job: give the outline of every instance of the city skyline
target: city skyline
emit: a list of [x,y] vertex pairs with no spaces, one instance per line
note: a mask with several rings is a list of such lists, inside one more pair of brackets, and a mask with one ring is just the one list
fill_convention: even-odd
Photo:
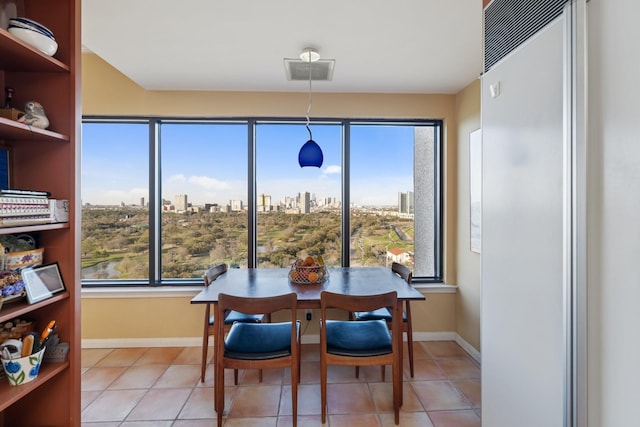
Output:
[[[261,194],[257,195],[256,206],[259,212],[262,206],[278,207],[279,206],[295,207],[300,202],[296,201],[303,193],[310,194],[310,200],[317,206],[322,206],[333,205],[333,207],[339,207],[342,201],[337,197],[328,196],[326,197],[316,197],[313,193],[301,191],[298,196],[288,195],[279,200],[274,200],[269,194]],[[170,210],[183,211],[190,207],[197,207],[201,208],[211,206],[231,206],[235,203],[239,203],[245,210],[247,206],[246,200],[233,199],[223,202],[206,202],[202,204],[196,204],[189,201],[189,194],[181,193],[170,197],[163,197],[161,205],[166,207],[171,206]],[[128,204],[123,202],[111,204],[93,204],[89,202],[82,202],[82,206],[119,206],[148,207],[148,201],[142,196],[138,202]],[[395,204],[381,205],[359,205],[352,203],[352,205],[361,206],[378,206],[382,207],[397,206],[400,212],[407,213],[403,209],[400,202],[397,199]],[[398,195],[411,193],[413,192],[397,192]]]
[[[247,200],[247,142],[246,125],[194,124],[162,124],[162,198],[170,199],[177,194],[188,194],[192,204],[202,206],[208,203],[226,204],[231,200]],[[83,144],[82,171],[82,203],[94,205],[137,205],[142,198],[149,200],[148,187],[148,124],[104,124],[84,123],[83,128],[83,140],[91,142]],[[300,147],[309,137],[304,125],[265,124],[256,126],[256,194],[270,194],[275,201],[297,192],[290,187],[304,188],[318,198],[337,197],[341,194],[341,127],[336,125],[312,125],[313,136],[323,149],[325,160],[322,168],[300,168],[297,163],[297,154]],[[351,140],[351,204],[366,206],[396,206],[399,187],[408,191],[413,187],[413,128],[409,126],[353,126]]]

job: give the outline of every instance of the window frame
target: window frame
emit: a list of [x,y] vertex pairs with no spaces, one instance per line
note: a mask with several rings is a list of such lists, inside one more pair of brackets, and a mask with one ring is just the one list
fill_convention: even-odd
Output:
[[[90,123],[148,123],[149,129],[148,159],[149,163],[149,278],[120,280],[82,279],[81,286],[86,288],[143,286],[148,287],[202,285],[202,280],[194,278],[162,279],[161,262],[162,223],[161,218],[162,211],[157,203],[162,200],[161,141],[161,124],[166,123],[178,124],[182,123],[243,124],[247,125],[247,188],[248,268],[256,267],[257,255],[256,131],[256,124],[298,124],[307,122],[305,118],[245,117],[169,117],[147,116],[114,116],[84,115],[81,124]],[[444,167],[443,143],[444,129],[443,119],[369,119],[315,118],[309,122],[313,126],[325,124],[340,125],[342,132],[341,153],[342,157],[341,196],[341,249],[341,262],[343,267],[350,267],[350,167],[351,125],[361,125],[432,126],[434,130],[434,257],[434,277],[424,277],[414,276],[413,282],[417,284],[435,284],[443,282],[444,246]]]

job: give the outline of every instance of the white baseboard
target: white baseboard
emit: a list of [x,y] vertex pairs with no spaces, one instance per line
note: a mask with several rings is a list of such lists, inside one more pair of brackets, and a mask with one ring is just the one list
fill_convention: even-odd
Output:
[[[82,348],[123,348],[146,347],[198,347],[202,345],[202,337],[175,337],[171,338],[117,338],[95,339],[82,339]],[[480,352],[473,347],[455,332],[415,332],[413,335],[415,341],[454,341],[460,345],[473,359],[480,363]],[[302,335],[302,344],[319,344],[319,334],[310,335]]]
[[454,337],[455,342],[463,348],[474,360],[480,364],[481,362],[481,353],[470,344],[457,334],[455,334],[455,339]]
[[126,348],[149,347],[198,347],[202,345],[202,337],[175,337],[171,338],[116,338],[94,339],[82,339],[82,348]]
[[[455,332],[449,332],[444,331],[440,332],[413,332],[413,341],[451,341],[455,340]],[[405,339],[406,342],[406,336]]]

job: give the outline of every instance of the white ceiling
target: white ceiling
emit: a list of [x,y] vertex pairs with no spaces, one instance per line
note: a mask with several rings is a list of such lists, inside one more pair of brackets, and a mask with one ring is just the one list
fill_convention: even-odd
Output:
[[306,91],[309,83],[286,80],[283,58],[296,58],[305,47],[315,47],[323,59],[336,59],[333,81],[313,83],[313,91],[322,92],[418,93],[456,93],[477,78],[482,70],[482,0],[153,0],[82,0],[82,44],[142,87],[151,90]]

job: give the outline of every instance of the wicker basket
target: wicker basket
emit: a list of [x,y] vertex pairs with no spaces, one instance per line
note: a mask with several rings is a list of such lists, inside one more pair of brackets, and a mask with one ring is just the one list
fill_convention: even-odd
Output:
[[33,265],[38,265],[43,263],[44,248],[35,249],[19,252],[10,252],[6,254],[5,261],[6,264],[5,267],[8,270],[13,270]]
[[289,278],[292,283],[301,284],[316,284],[324,282],[328,276],[328,272],[324,265],[316,266],[302,266],[293,264],[289,273]]
[[[0,343],[7,339],[20,339],[28,332],[34,329],[34,325],[32,321],[21,319],[14,319],[9,321],[0,323]],[[21,295],[16,295],[9,298],[14,298],[17,300],[24,297],[24,293]],[[5,299],[5,303],[8,301]],[[2,302],[0,299],[0,303]]]

